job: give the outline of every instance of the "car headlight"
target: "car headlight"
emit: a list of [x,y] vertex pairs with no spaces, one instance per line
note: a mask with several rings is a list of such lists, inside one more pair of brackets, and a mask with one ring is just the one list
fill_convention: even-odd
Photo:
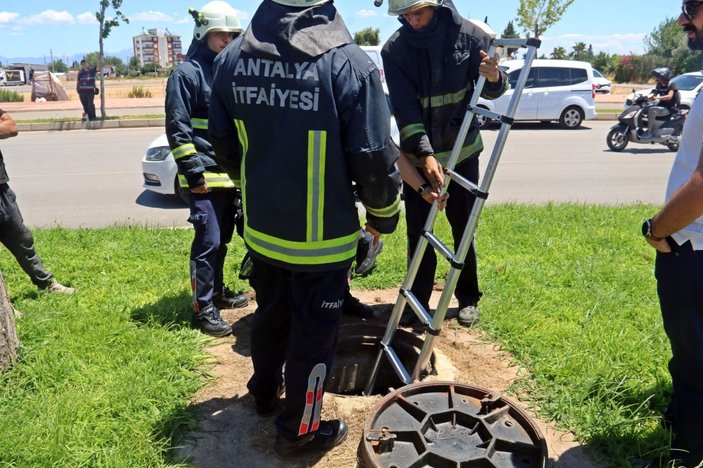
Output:
[[170,153],[170,147],[156,147],[154,148],[149,148],[146,153],[145,158],[148,161],[161,161],[165,160]]

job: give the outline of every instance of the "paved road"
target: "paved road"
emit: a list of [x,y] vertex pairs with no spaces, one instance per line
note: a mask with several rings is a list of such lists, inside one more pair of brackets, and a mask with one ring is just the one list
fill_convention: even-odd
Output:
[[[121,223],[132,223],[167,226],[186,226],[187,208],[174,197],[166,197],[142,190],[140,161],[148,143],[163,131],[159,128],[153,128],[82,130],[59,132],[24,132],[17,137],[0,142],[10,177],[27,224],[31,226],[98,227]],[[659,204],[662,200],[673,154],[664,147],[645,146],[629,147],[624,153],[613,153],[607,150],[604,138],[612,122],[592,121],[583,130],[565,131],[551,125],[517,124],[510,135],[491,187],[488,203],[511,201],[542,203],[550,201],[613,204],[640,202]],[[484,167],[498,131],[490,130],[483,133],[487,150],[482,157]]]

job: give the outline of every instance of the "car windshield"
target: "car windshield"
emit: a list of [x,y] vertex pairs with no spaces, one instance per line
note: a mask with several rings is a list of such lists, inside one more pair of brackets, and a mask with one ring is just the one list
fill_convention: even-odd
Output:
[[703,80],[703,75],[680,75],[672,79],[672,83],[676,84],[678,90],[683,91],[689,91],[697,87]]
[[597,70],[593,69],[593,75],[596,77],[601,78],[604,76]]

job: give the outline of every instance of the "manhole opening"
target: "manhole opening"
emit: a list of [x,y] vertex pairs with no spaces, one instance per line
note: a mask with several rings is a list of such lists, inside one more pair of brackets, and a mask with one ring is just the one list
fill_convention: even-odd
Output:
[[[340,325],[339,337],[337,351],[330,375],[327,381],[326,392],[342,395],[362,395],[368,382],[379,352],[381,340],[385,332],[385,326],[356,323]],[[424,341],[419,336],[399,328],[396,333],[392,345],[408,373],[412,373],[420,353]],[[398,377],[385,356],[381,360],[378,376],[372,394],[377,395],[385,395],[393,388],[398,388],[404,385]],[[435,357],[433,352],[428,364],[421,375],[420,380],[434,371],[435,363]]]

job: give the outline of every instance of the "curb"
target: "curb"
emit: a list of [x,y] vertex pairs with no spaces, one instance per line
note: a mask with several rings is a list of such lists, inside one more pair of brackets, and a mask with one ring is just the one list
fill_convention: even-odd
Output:
[[93,130],[98,129],[128,128],[149,127],[164,127],[164,121],[162,117],[161,119],[135,119],[95,121],[91,122],[78,121],[64,122],[59,122],[20,124],[17,125],[19,131],[55,131],[74,130],[89,129]]
[[[92,130],[101,129],[128,128],[151,127],[164,127],[164,121],[162,117],[161,119],[133,119],[84,122],[75,121],[67,122],[33,123],[29,124],[17,124],[18,130],[23,132],[28,131],[54,131],[77,130],[88,129]],[[617,120],[618,113],[599,113],[594,120]]]

